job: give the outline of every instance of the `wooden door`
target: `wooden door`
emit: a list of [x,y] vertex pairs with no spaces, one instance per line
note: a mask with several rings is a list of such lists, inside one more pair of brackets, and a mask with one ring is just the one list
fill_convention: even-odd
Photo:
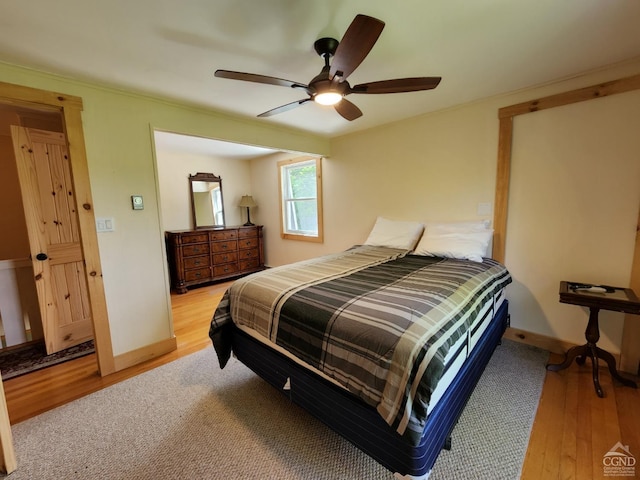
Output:
[[12,126],[11,130],[29,238],[31,257],[42,320],[47,354],[53,353],[89,340],[93,337],[91,310],[88,296],[84,258],[80,238],[76,201],[66,140],[63,133]]

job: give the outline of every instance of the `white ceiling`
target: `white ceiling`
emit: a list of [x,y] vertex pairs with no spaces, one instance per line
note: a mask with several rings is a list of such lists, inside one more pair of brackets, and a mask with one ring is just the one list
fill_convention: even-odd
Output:
[[182,101],[248,117],[306,96],[289,88],[214,78],[213,73],[218,68],[268,75],[306,83],[319,73],[324,62],[313,51],[313,41],[325,35],[340,39],[356,14],[363,13],[384,20],[387,26],[368,57],[349,78],[351,85],[372,81],[415,76],[443,76],[442,84],[432,91],[383,95],[353,95],[349,97],[365,114],[353,122],[346,121],[329,107],[322,107],[310,102],[294,110],[260,120],[326,135],[333,136],[560,79],[640,56],[640,0],[403,0],[191,0],[22,0],[2,2],[0,21],[0,61]]

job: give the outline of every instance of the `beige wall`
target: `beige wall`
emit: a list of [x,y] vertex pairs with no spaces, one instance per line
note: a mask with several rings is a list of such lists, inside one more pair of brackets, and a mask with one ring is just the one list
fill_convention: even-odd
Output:
[[[265,249],[265,265],[270,266],[276,266],[289,263],[303,259],[311,258],[329,250],[324,245],[311,242],[284,240],[280,238],[280,232],[278,176],[278,170],[277,163],[282,160],[299,157],[304,154],[296,153],[287,153],[281,152],[251,161],[251,173],[252,195],[258,206],[252,210],[252,222],[264,225],[263,233]],[[323,178],[327,161],[323,160]],[[335,216],[335,211],[330,214]],[[325,245],[327,238],[325,234]]]
[[[222,190],[224,203],[225,221],[226,225],[238,225],[245,222],[246,210],[236,206],[244,194],[252,194],[251,186],[250,165],[249,160],[228,159],[207,155],[165,150],[156,150],[161,211],[162,230],[180,230],[193,228],[188,176],[199,172],[212,173],[222,178]],[[252,221],[255,222],[252,211]]]
[[364,242],[378,215],[399,220],[441,221],[490,219],[491,215],[478,216],[477,203],[493,203],[495,176],[497,133],[497,109],[478,104],[418,118],[355,134],[334,139],[331,144],[332,154],[322,160],[325,238],[324,244],[286,240],[279,237],[277,162],[280,156],[252,161],[252,177],[254,196],[269,199],[261,200],[260,218],[270,229],[265,231],[268,265],[275,266],[343,249]]
[[[494,202],[498,131],[498,108],[639,73],[640,62],[634,62],[549,85],[475,103],[334,139],[331,144],[332,156],[323,160],[325,243],[318,244],[281,240],[278,235],[269,235],[267,246],[269,265],[277,265],[340,250],[365,240],[378,214],[400,220],[440,221],[491,219],[477,214],[477,203]],[[565,323],[565,315],[570,307],[558,305],[556,275],[544,270],[522,277],[523,259],[530,244],[526,234],[529,215],[542,215],[557,224],[565,221],[562,214],[533,203],[529,212],[514,223],[517,232],[510,230],[507,239],[507,267],[513,267],[516,284],[510,291],[513,327],[583,344],[585,324],[579,316],[585,314],[576,307],[577,316]],[[277,179],[275,175],[275,160],[256,162],[252,169],[255,193],[269,197],[277,197]],[[547,313],[531,303],[522,303],[517,299],[519,289],[532,287],[542,281],[547,292],[538,300],[544,302]],[[614,281],[628,286],[630,262],[627,257],[622,261],[628,269],[619,270],[611,280],[597,280],[603,264],[607,264],[608,252],[584,279],[602,282]],[[620,345],[620,321],[616,320],[608,326],[605,313],[602,345],[617,353]],[[640,164],[636,143],[617,143],[609,150],[616,153],[618,161]],[[606,118],[617,117],[627,110],[626,105],[638,98],[629,96],[614,102]],[[577,109],[552,127],[561,133],[562,124],[590,118],[590,114]],[[580,165],[584,151],[577,149],[563,150],[559,160]],[[535,238],[544,252],[557,251],[557,240]],[[260,214],[271,223],[277,220],[277,200]],[[629,193],[628,209],[637,219],[638,203],[635,199],[636,191]],[[638,122],[621,115],[628,131],[637,133]],[[542,179],[554,174],[548,164],[535,171]],[[638,183],[637,173],[632,173],[628,181]],[[564,268],[563,273],[569,276],[574,270]],[[516,141],[521,127],[516,124]],[[589,244],[597,252],[598,244]],[[586,234],[581,224],[579,232]],[[626,192],[628,186],[619,186]]]
[[[640,198],[640,90],[620,94],[515,117],[507,239],[506,262],[516,282],[509,290],[513,325],[519,328],[579,344],[585,343],[584,332],[588,319],[588,309],[558,303],[558,287],[561,280],[575,281],[627,287],[630,281]],[[624,314],[602,310],[600,314],[600,346],[614,354],[620,351]]]
[[[261,146],[328,153],[328,140],[308,134],[278,128],[264,122],[236,118],[209,111],[80,82],[0,63],[0,77],[5,82],[80,96],[84,102],[83,121],[90,179],[96,217],[113,217],[116,231],[98,235],[114,354],[118,355],[162,341],[172,336],[168,280],[160,212],[158,206],[158,183],[153,152],[153,133],[155,129],[222,139]],[[130,198],[132,194],[144,195],[145,210],[132,211]]]

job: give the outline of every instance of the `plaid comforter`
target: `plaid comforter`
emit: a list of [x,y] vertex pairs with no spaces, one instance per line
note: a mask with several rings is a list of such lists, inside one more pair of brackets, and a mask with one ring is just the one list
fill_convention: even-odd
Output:
[[230,331],[233,323],[246,327],[327,375],[377,410],[387,423],[415,445],[420,440],[431,395],[444,371],[444,361],[450,348],[467,331],[485,303],[492,300],[495,293],[512,281],[505,267],[489,258],[481,263],[459,260],[410,255],[404,250],[365,246],[357,246],[344,252],[267,270],[237,280],[225,294],[212,319],[210,333],[222,368],[231,354]]

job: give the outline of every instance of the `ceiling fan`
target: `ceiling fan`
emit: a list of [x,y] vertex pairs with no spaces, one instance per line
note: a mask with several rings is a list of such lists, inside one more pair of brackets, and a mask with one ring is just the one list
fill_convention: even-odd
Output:
[[258,115],[258,117],[267,117],[290,110],[310,101],[325,105],[332,105],[339,114],[347,120],[352,121],[362,116],[362,111],[344,97],[350,94],[376,94],[409,92],[433,89],[440,83],[441,77],[417,77],[387,80],[365,83],[351,87],[346,79],[362,62],[376,43],[384,27],[384,22],[369,16],[358,14],[351,23],[340,42],[332,38],[320,38],[314,44],[314,49],[324,60],[325,65],[320,73],[307,84],[269,76],[225,70],[218,70],[214,73],[216,77],[289,87],[305,91],[309,97],[271,109]]

